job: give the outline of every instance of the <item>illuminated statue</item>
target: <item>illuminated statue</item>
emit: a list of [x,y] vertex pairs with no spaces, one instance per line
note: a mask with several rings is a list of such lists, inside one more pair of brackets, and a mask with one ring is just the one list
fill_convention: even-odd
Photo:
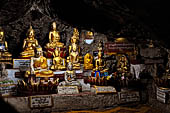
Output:
[[60,41],[60,37],[59,33],[56,29],[56,22],[53,22],[52,25],[52,29],[49,33],[49,43],[47,43],[46,48],[53,48],[60,47],[64,47],[64,44],[60,42],[58,41]]
[[73,65],[73,69],[80,69],[79,57],[79,53],[77,49],[78,49],[77,44],[72,44],[72,51],[70,53],[69,57],[67,57],[67,62],[71,62]]
[[117,68],[118,72],[123,74],[123,75],[127,73],[129,68],[129,65],[127,57],[124,55],[122,55],[118,61]]
[[58,42],[60,41],[60,37],[59,33],[56,29],[56,22],[53,22],[52,25],[52,29],[49,33],[49,43],[47,43],[45,47],[47,51],[46,54],[47,57],[51,57],[53,53],[55,50],[55,48],[65,48],[64,43]]
[[80,52],[80,48],[77,43],[78,43],[79,37],[79,33],[77,29],[75,27],[74,29],[73,36],[71,38],[71,45],[69,47],[69,57],[67,57],[67,62],[71,62],[73,65],[73,69],[80,69],[80,62],[79,64],[80,60],[81,59],[83,58],[80,56],[79,57]]
[[31,25],[28,31],[28,35],[27,33],[28,36],[25,40],[24,38],[23,50],[25,51],[21,52],[21,57],[31,57],[35,56],[35,49],[38,45],[38,41],[33,37],[35,37],[34,30],[33,31],[32,27]]
[[69,55],[73,48],[74,47],[72,46],[76,44],[78,49],[79,54],[80,52],[80,47],[77,45],[79,40],[79,33],[77,29],[75,28],[74,27],[73,36],[71,38],[71,45],[69,47]]
[[93,69],[93,56],[89,53],[87,53],[84,57],[84,69],[89,70]]
[[31,61],[30,65],[31,69],[31,72],[27,71],[26,73],[26,77],[28,77],[30,74],[35,75],[37,76],[35,77],[52,77],[53,75],[53,71],[49,70],[48,71],[47,59],[43,56],[43,52],[41,47],[37,47],[36,49],[36,53],[35,57],[31,57]]
[[5,42],[4,32],[2,28],[0,28],[0,60],[11,60],[12,59],[12,55],[8,52],[8,45],[6,41]]
[[51,69],[56,70],[61,70],[66,69],[65,59],[61,57],[60,56],[60,51],[56,48],[53,54],[54,58],[53,59],[53,64],[51,68]]
[[105,72],[109,69],[105,69],[105,65],[106,65],[102,58],[102,50],[103,50],[101,41],[99,42],[98,51],[98,57],[95,61],[95,69],[92,70],[99,71],[102,73],[103,72]]

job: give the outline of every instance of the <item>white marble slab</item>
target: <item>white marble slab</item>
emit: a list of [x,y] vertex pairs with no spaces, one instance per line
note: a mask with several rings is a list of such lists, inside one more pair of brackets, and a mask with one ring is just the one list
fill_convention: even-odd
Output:
[[58,86],[58,94],[78,94],[79,93],[78,88],[77,86]]
[[6,69],[8,73],[8,78],[14,81],[14,84],[17,84],[17,81],[21,79],[19,78],[15,78],[15,72],[20,72],[19,69]]

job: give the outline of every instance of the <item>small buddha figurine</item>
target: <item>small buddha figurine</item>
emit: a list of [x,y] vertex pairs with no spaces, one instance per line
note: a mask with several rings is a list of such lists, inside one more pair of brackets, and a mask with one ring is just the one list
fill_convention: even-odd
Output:
[[[12,56],[8,51],[8,45],[6,41],[5,42],[4,32],[2,28],[0,28],[0,59],[4,60],[6,59],[7,61],[6,57],[7,58],[11,58]],[[4,58],[5,58],[5,59],[4,59]]]
[[128,60],[125,55],[122,55],[118,61],[117,68],[118,72],[123,74],[123,75],[128,72],[128,66],[129,68]]
[[[71,38],[71,45],[69,47],[69,55],[72,50],[72,46],[73,44],[78,44],[79,38],[79,33],[77,28],[74,28],[73,31],[73,36]],[[80,51],[80,47],[77,45],[78,49],[79,53]]]
[[50,49],[54,48],[59,47],[64,47],[64,44],[60,42],[58,41],[60,41],[60,37],[59,33],[56,29],[56,22],[53,22],[52,25],[52,29],[49,33],[49,43],[47,43],[46,48],[52,48]]
[[66,69],[65,59],[61,57],[60,56],[60,51],[56,48],[53,54],[54,58],[53,59],[53,66],[52,64],[51,69],[56,70],[61,70]]
[[21,54],[21,57],[31,57],[35,56],[35,51],[34,51],[37,46],[38,46],[38,42],[37,39],[33,38],[35,37],[34,33],[34,29],[33,31],[32,27],[31,25],[28,31],[28,36],[25,40],[24,38],[23,50],[25,50],[19,54]]
[[71,62],[73,65],[73,69],[80,69],[79,56],[79,54],[77,44],[73,43],[72,46],[72,51],[70,53],[69,57],[67,57],[67,62]]
[[71,45],[69,47],[69,57],[67,57],[67,62],[71,62],[73,65],[73,69],[80,69],[80,63],[79,63],[82,58],[83,57],[79,56],[80,52],[80,48],[77,43],[78,43],[79,37],[79,33],[77,29],[75,28],[74,27],[73,36],[71,38]]
[[100,40],[98,47],[98,57],[95,62],[95,69],[92,70],[103,72],[107,71],[107,69],[104,69],[105,65],[105,63],[102,58],[102,50],[103,50],[102,46],[102,42]]
[[87,53],[84,57],[84,69],[89,70],[93,69],[93,56],[89,53]]
[[80,87],[81,85],[81,83],[80,82],[76,80],[76,75],[75,70],[73,70],[72,64],[70,61],[67,66],[67,69],[65,73],[64,78],[65,81],[60,82],[59,85],[60,86],[76,86]]
[[[56,48],[63,48],[63,49],[65,48],[64,43],[59,42],[60,40],[60,35],[58,31],[56,29],[56,22],[53,22],[52,25],[52,29],[49,33],[49,43],[47,43],[45,47],[46,49],[46,55],[49,59],[50,58],[53,56],[53,52],[54,52]],[[62,53],[64,53],[64,50],[62,52],[60,51]]]
[[77,44],[78,37],[74,36],[71,38],[71,45],[69,47],[69,55],[73,50],[73,46],[75,46],[76,44],[77,50],[80,54],[80,48]]
[[73,63],[69,62],[67,68],[67,72],[66,70],[64,78],[67,84],[69,82],[75,81],[76,75],[75,71],[73,69],[72,64]]
[[26,76],[28,77],[30,73],[31,74],[36,75],[36,77],[49,77],[53,76],[53,71],[49,70],[48,71],[47,59],[43,56],[43,52],[41,47],[40,46],[36,48],[36,53],[35,57],[31,57],[31,61],[30,65],[31,69],[31,72],[26,72]]

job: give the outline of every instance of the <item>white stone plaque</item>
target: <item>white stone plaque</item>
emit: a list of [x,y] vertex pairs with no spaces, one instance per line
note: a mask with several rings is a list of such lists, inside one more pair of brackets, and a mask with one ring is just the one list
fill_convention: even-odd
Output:
[[96,92],[97,94],[102,93],[116,93],[116,89],[112,86],[95,86]]
[[30,67],[30,59],[13,59],[13,68],[27,67]]
[[79,93],[78,88],[77,86],[58,86],[58,94],[78,94]]
[[140,96],[138,91],[126,91],[122,92],[119,92],[118,94],[119,98],[119,102],[122,103],[135,102],[140,101]]
[[30,107],[33,108],[37,108],[48,107],[52,107],[53,104],[52,97],[51,95],[41,95],[37,96],[31,96],[29,97],[30,101]]
[[14,81],[14,84],[17,84],[17,81],[21,79],[20,78],[16,78],[15,75],[15,73],[21,71],[18,69],[6,69],[8,73],[8,78]]

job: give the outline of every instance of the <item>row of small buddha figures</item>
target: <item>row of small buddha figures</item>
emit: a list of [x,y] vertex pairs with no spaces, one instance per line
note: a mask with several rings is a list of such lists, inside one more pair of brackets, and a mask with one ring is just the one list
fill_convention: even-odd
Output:
[[[49,43],[47,43],[45,47],[46,51],[45,53],[46,57],[50,57],[53,56],[53,64],[54,64],[51,68],[51,69],[58,70],[66,69],[66,65],[65,61],[64,56],[60,56],[62,55],[60,54],[64,52],[66,47],[63,45],[65,44],[60,42],[60,37],[59,33],[56,29],[56,24],[54,21],[52,24],[52,29],[49,33]],[[79,38],[79,33],[78,29],[74,28],[73,32],[73,36],[71,38],[71,43],[69,47],[69,55],[67,58],[67,63],[71,61],[73,65],[73,69],[80,69],[80,60],[82,60],[82,56],[78,55],[80,54],[80,48],[78,44]],[[35,35],[34,31],[31,25],[27,33],[27,37],[28,38],[24,39],[23,48],[23,52],[21,52],[21,56],[22,58],[26,58],[35,57],[36,55],[35,51],[37,51],[36,48],[40,48],[40,46],[38,43],[37,39],[33,38],[35,37]],[[4,37],[4,32],[1,28],[0,30],[0,57],[12,56],[8,51],[8,47]],[[84,65],[85,69],[92,69],[93,67],[93,57],[91,54],[87,53],[84,58]],[[101,45],[99,42],[99,47],[98,60],[96,60],[96,70],[100,70],[105,66],[101,65],[103,64],[101,57],[102,57],[102,50]],[[89,33],[89,35],[93,35],[93,33]]]
[[[46,57],[43,56],[43,52],[41,47],[40,46],[36,48],[36,53],[35,57],[31,57],[31,61],[30,65],[31,71],[27,71],[26,73],[26,77],[29,77],[29,75],[36,75],[36,77],[49,77],[53,76],[53,71],[51,70],[65,70],[66,68],[66,63],[64,58],[60,57],[58,49],[55,49],[54,54],[53,63],[49,70]],[[108,70],[106,69],[104,64],[105,64],[102,58],[102,49],[103,48],[99,47],[98,57],[95,61],[95,68],[93,68],[93,60],[93,56],[88,53],[85,55],[84,60],[84,69],[88,70],[92,70],[93,69],[95,73],[95,71],[105,72]],[[67,57],[67,64],[71,64],[72,65],[72,69],[75,70],[79,70],[81,66],[80,65],[79,60],[78,56],[79,58],[78,51],[77,54],[74,54],[75,51],[74,51],[70,53],[71,55]],[[73,70],[68,70],[66,70],[70,72]]]
[[[51,58],[53,53],[56,48],[61,48],[59,49],[63,52],[64,51],[66,47],[65,48],[64,43],[60,42],[60,36],[58,30],[57,32],[56,22],[53,22],[51,28],[52,28],[50,32],[49,33],[49,44],[48,42],[45,46],[46,52],[46,57]],[[20,56],[23,58],[29,58],[35,56],[35,50],[34,52],[35,48],[40,44],[38,44],[38,40],[36,39],[35,38],[35,34],[33,29],[31,25],[29,29],[27,32],[27,37],[28,38],[24,39],[23,45],[22,49],[23,47],[23,52],[20,53]],[[8,46],[6,40],[5,42],[4,32],[2,28],[0,26],[0,58],[3,57],[9,57],[13,56],[8,52]],[[72,46],[69,47],[69,54],[71,51],[72,48],[73,50],[73,46],[77,44],[79,39],[79,33],[77,29],[75,27],[73,31],[73,37],[72,35],[71,40]],[[92,32],[88,32],[88,35],[91,36],[94,34]]]

